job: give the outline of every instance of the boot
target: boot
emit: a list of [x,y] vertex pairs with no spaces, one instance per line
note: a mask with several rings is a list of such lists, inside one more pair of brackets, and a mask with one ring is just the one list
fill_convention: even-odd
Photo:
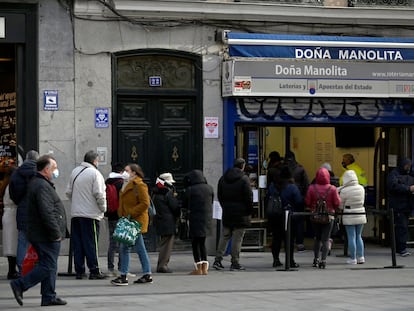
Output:
[[202,262],[197,262],[199,263],[194,263],[195,269],[195,271],[194,269],[191,273],[190,271],[190,275],[202,275]]
[[12,256],[7,256],[8,262],[8,270],[7,279],[10,280],[19,278],[20,276],[16,269],[16,257]]
[[202,264],[202,275],[208,275],[209,262],[207,261],[203,261]]

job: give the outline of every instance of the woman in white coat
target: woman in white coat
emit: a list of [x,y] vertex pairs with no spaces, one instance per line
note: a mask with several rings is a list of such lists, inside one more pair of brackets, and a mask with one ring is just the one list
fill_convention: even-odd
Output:
[[[364,250],[364,243],[361,236],[364,225],[367,221],[364,204],[365,196],[365,188],[359,184],[357,174],[352,170],[347,170],[343,176],[343,186],[338,189],[340,195],[341,201],[340,209],[343,210],[342,222],[346,230],[348,242],[348,252],[350,257],[347,261],[348,264],[361,264],[365,263]],[[350,212],[350,215],[346,214]],[[351,214],[352,213],[358,213],[356,214]]]
[[15,279],[19,277],[19,274],[16,269],[17,267],[16,260],[18,233],[16,220],[17,206],[11,199],[9,193],[9,187],[8,184],[3,195],[4,213],[2,219],[3,231],[2,238],[3,252],[3,256],[8,258],[8,270],[7,279]]

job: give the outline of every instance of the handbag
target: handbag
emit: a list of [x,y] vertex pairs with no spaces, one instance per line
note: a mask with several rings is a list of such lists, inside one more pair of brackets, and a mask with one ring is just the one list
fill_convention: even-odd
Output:
[[113,235],[114,240],[127,245],[128,246],[133,246],[138,236],[141,232],[141,224],[135,220],[134,219],[130,219],[130,216],[126,217],[120,217],[116,225]]

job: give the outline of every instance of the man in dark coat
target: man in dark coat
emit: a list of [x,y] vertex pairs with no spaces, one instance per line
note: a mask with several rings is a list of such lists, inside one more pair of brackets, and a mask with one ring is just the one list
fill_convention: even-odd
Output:
[[28,203],[27,236],[29,241],[35,249],[38,255],[38,264],[25,276],[9,282],[16,300],[21,305],[23,305],[23,292],[41,282],[41,306],[45,306],[66,305],[65,301],[56,296],[55,288],[57,269],[57,265],[61,242],[66,237],[66,215],[64,206],[57,193],[51,180],[58,177],[58,173],[57,164],[54,158],[49,155],[44,155],[37,160],[37,174],[29,183],[27,195]]
[[26,234],[27,226],[27,196],[26,196],[28,184],[32,177],[36,175],[36,161],[39,157],[38,151],[31,150],[26,154],[26,158],[22,165],[12,174],[10,182],[9,191],[11,198],[17,206],[17,213],[16,217],[18,233],[18,245],[16,257],[17,264],[20,274],[22,271],[22,263],[29,245]]
[[[294,182],[298,187],[303,199],[305,198],[309,185],[309,179],[305,169],[302,165],[297,162],[295,155],[292,151],[287,151],[284,159],[285,163],[289,168],[292,174]],[[295,222],[296,229],[295,231],[297,250],[300,252],[305,251],[304,240],[304,216],[297,216]],[[304,212],[304,205],[296,207],[298,212]]]
[[408,227],[409,218],[414,208],[414,179],[412,169],[412,160],[407,158],[400,161],[398,167],[392,170],[389,175],[387,183],[389,199],[389,207],[394,210],[395,233],[396,245],[396,251],[399,255],[404,257],[410,255],[410,253],[407,249]]
[[224,269],[221,262],[229,240],[232,239],[231,254],[231,270],[244,270],[244,267],[240,265],[239,260],[242,243],[245,232],[245,228],[250,226],[251,222],[251,217],[253,210],[253,196],[249,178],[244,172],[245,164],[245,160],[237,157],[232,168],[228,169],[218,182],[218,199],[221,205],[223,212],[222,218],[223,228],[216,255],[213,267],[218,270]]

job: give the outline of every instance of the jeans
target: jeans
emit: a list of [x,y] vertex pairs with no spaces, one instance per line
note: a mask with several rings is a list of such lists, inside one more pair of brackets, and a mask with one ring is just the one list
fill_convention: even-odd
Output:
[[30,243],[29,242],[26,237],[26,235],[24,231],[20,230],[18,232],[18,245],[17,249],[16,260],[18,268],[20,275],[22,272],[22,267],[23,261]]
[[[142,269],[143,274],[151,274],[151,267],[149,257],[145,247],[144,239],[142,234],[139,234],[135,242],[135,250],[138,255],[139,259],[141,263]],[[123,243],[120,243],[119,246],[120,258],[121,266],[120,271],[121,275],[126,275],[129,271],[130,253],[129,251],[130,247]]]
[[362,224],[358,224],[360,225],[345,225],[345,229],[347,233],[348,245],[348,252],[350,256],[351,259],[356,259],[362,257],[364,257],[364,243],[361,236],[364,225]]
[[242,243],[245,232],[245,228],[230,228],[223,226],[222,235],[220,239],[215,260],[216,261],[222,261],[225,250],[230,239],[232,239],[231,250],[231,264],[239,264],[239,260]]
[[41,283],[41,292],[42,300],[41,302],[46,304],[52,301],[56,298],[55,285],[56,285],[57,265],[60,248],[60,241],[55,242],[31,242],[38,255],[39,260],[37,265],[25,276],[12,281],[12,283],[23,291],[27,291],[29,288],[33,287],[39,283]]
[[[114,241],[113,235],[117,222],[117,220],[108,220],[109,241],[109,243],[107,255],[107,267],[109,271],[115,270],[114,269],[114,265],[115,255],[119,250],[119,244],[115,239]],[[118,271],[120,268],[120,261],[118,258]]]

